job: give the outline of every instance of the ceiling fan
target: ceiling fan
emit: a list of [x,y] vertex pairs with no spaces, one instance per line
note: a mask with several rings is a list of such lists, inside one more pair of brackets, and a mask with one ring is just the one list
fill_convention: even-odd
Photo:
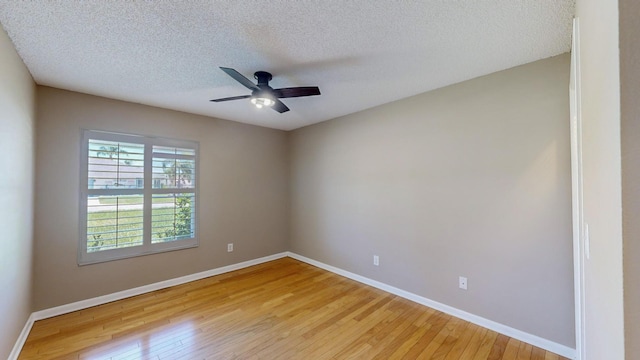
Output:
[[220,69],[244,86],[253,91],[250,95],[245,95],[209,100],[213,102],[220,102],[250,98],[252,103],[259,108],[266,106],[272,108],[279,113],[283,113],[290,110],[286,105],[279,100],[281,98],[287,98],[312,96],[321,94],[318,87],[295,87],[275,89],[271,88],[268,83],[273,78],[270,73],[263,71],[258,71],[253,74],[258,83],[256,85],[233,68],[220,67]]

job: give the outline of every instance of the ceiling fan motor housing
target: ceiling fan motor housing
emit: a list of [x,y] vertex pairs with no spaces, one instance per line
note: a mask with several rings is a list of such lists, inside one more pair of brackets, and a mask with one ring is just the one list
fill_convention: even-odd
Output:
[[262,71],[258,71],[254,73],[254,77],[258,82],[258,86],[263,85],[268,86],[268,82],[273,79],[272,78],[272,74],[268,72]]

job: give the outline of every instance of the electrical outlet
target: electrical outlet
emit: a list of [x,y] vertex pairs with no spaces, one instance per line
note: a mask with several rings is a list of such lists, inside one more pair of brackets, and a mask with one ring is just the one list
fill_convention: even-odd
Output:
[[234,248],[234,244],[233,243],[229,243],[227,246],[227,251],[229,252],[233,252]]
[[373,265],[378,266],[379,266],[379,256],[377,255],[373,255]]
[[462,276],[460,276],[459,279],[459,288],[465,290],[467,290],[467,278]]

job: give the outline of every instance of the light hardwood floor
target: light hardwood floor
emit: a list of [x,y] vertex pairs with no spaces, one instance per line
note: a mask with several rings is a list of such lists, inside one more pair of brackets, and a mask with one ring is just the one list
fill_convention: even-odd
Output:
[[289,258],[285,258],[263,264],[36,322],[18,359],[331,359],[532,359],[556,360],[562,357],[399,297]]

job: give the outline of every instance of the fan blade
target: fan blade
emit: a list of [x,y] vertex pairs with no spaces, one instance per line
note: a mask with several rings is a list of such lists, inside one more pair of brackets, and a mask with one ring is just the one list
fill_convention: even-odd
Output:
[[278,98],[288,98],[309,96],[320,95],[320,91],[318,87],[294,87],[290,88],[282,88],[273,90],[274,95]]
[[281,100],[276,99],[274,104],[271,108],[280,113],[282,113],[286,112],[290,110],[285,104],[280,101]]
[[240,83],[244,86],[251,90],[259,90],[259,88],[251,81],[245,77],[237,71],[235,69],[223,67],[220,67],[221,71],[222,70],[226,73],[231,77]]
[[234,100],[250,98],[252,96],[250,95],[244,95],[240,96],[237,96],[224,98],[214,99],[213,99],[209,101],[216,102],[221,102]]

